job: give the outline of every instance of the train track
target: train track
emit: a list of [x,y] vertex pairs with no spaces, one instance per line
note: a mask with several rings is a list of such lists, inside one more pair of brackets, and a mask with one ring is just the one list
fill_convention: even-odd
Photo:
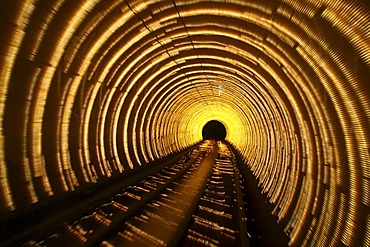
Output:
[[88,207],[77,217],[63,223],[62,227],[46,236],[40,236],[27,241],[23,246],[249,246],[251,237],[248,232],[245,205],[240,181],[241,177],[233,154],[228,146],[224,142],[205,141],[199,148],[183,156],[176,162],[165,166],[160,170],[148,175],[139,181],[121,189],[108,199],[92,207]]

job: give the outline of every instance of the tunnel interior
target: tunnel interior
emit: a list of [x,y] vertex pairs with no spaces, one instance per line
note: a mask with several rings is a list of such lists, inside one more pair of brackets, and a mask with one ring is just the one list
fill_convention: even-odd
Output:
[[215,120],[211,120],[205,124],[202,130],[202,134],[203,140],[207,140],[212,139],[219,141],[225,140],[225,139],[227,135],[226,127],[219,121]]
[[271,213],[288,238],[290,246],[370,246],[370,31],[370,8],[368,0],[277,0],[271,1],[249,0],[197,0],[191,1],[169,0],[61,0],[47,1],[31,0],[17,1],[5,0],[0,2],[0,166],[0,214],[3,219],[50,201],[70,196],[87,188],[92,190],[101,184],[128,174],[144,174],[149,167],[158,165],[164,159],[200,144],[204,137],[218,137],[217,128],[205,133],[204,128],[210,121],[217,120],[227,127],[227,140],[240,154],[243,167],[249,170],[266,201],[271,205]]

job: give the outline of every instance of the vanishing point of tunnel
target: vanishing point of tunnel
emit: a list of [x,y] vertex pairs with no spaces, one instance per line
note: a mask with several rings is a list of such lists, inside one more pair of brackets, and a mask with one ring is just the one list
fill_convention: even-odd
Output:
[[366,0],[191,0],[1,0],[0,6],[0,242],[10,246],[19,245],[52,246],[63,242],[83,246],[118,246],[127,242],[151,241],[155,245],[203,244],[219,246],[229,242],[244,246],[269,245],[268,239],[284,246],[370,246],[370,3]]
[[216,120],[211,120],[205,124],[202,130],[202,133],[203,139],[225,140],[227,133],[225,126],[220,122]]

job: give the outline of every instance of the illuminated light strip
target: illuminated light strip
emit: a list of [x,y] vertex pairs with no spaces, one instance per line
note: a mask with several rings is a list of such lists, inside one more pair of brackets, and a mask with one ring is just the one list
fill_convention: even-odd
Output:
[[[368,65],[370,65],[370,59],[368,55],[370,52],[370,46],[368,42],[365,42],[369,39],[370,35],[369,30],[363,30],[364,25],[366,26],[370,19],[370,16],[368,12],[366,12],[366,8],[365,4],[358,3],[354,2],[352,3],[349,1],[342,1],[341,6],[336,6],[343,11],[338,12],[339,9],[327,8],[323,11],[322,16],[325,20],[329,21],[332,25],[340,31],[342,35],[346,37],[349,42],[355,47],[358,54],[364,61]],[[353,22],[356,22],[356,25],[353,25]],[[349,7],[351,11],[347,11]]]
[[[121,53],[116,53],[113,58],[111,58],[109,63],[103,67],[105,68],[103,72],[103,73],[100,74],[100,80],[103,81],[106,76],[113,65],[118,59],[122,57],[122,53],[126,51],[129,47],[131,47],[137,42],[148,34],[144,32],[141,32],[140,35],[136,36],[134,40],[130,40],[125,46],[120,49]],[[124,69],[126,70],[122,72],[122,77],[117,80],[117,83],[121,83],[121,80],[122,78],[132,67],[129,66]],[[140,60],[144,54],[140,55],[142,56],[137,56],[136,61]],[[156,46],[152,46],[153,51],[155,48],[156,50]],[[118,87],[118,85],[116,84],[112,86],[114,87]],[[131,66],[132,66],[136,63],[134,61]]]
[[[108,39],[110,35],[109,34],[111,33],[107,33],[103,35],[102,35],[99,42],[95,43],[95,44],[90,50],[89,54],[86,55],[85,60],[86,61],[90,61],[92,57],[96,52],[103,42],[104,42]],[[95,99],[97,95],[99,88],[95,88],[95,92],[94,94],[90,96],[91,100],[87,109],[87,110],[92,109],[93,101],[92,99]],[[89,65],[89,63],[85,63],[85,65],[81,65],[79,73],[85,73]],[[86,164],[90,164],[90,158],[85,158]],[[76,91],[69,93],[72,94],[71,97],[75,95],[77,91],[77,87],[76,86]],[[116,159],[116,162],[121,169],[122,169],[122,167],[118,161]],[[87,140],[86,138],[84,142],[86,146],[87,144]],[[104,152],[104,150],[100,150],[102,155]],[[128,18],[127,16],[123,16],[122,18]],[[89,157],[86,153],[85,157]],[[81,84],[81,81],[79,81],[78,84]],[[110,61],[115,61],[114,59]],[[85,130],[85,132],[87,131],[89,130]],[[104,156],[102,156],[103,158],[104,160]],[[108,31],[111,32],[111,30]],[[118,57],[118,56],[119,55],[115,56]],[[103,167],[100,168],[103,169]],[[105,174],[105,172],[102,173]],[[86,127],[88,126],[87,124]]]
[[[135,152],[137,160],[138,161],[137,153],[136,149]],[[128,149],[126,149],[126,155],[128,153]],[[132,105],[131,104],[131,106],[132,106]],[[126,117],[126,119],[127,119],[127,118]],[[125,125],[125,127],[126,127],[126,126]],[[124,133],[125,133],[125,132],[124,131]],[[134,142],[135,142],[135,141],[134,140]]]
[[[224,111],[225,112],[229,112],[229,110],[218,110],[224,113],[222,114],[225,115]],[[193,109],[197,109],[199,107],[191,107]],[[198,123],[197,121],[196,123]],[[200,131],[199,133],[201,133]],[[180,101],[181,101],[181,100],[180,99]],[[175,110],[174,109],[174,111],[175,111]],[[239,115],[240,115],[240,114],[239,113]],[[211,120],[211,119],[210,118],[210,120]],[[189,107],[189,108],[190,108],[190,107]]]
[[[92,100],[88,100],[87,103],[86,108],[84,112],[83,119],[83,129],[82,136],[83,134],[82,142],[83,158],[85,163],[89,168],[90,170],[93,169],[93,164],[91,164],[90,152],[88,151],[90,150],[88,137],[89,137],[89,125],[91,113],[92,112],[93,102]],[[100,88],[100,84],[96,82],[90,89],[88,93],[90,99],[93,96],[97,94],[97,93]],[[93,176],[93,180],[97,179],[97,176],[96,178],[94,174]],[[92,172],[90,173],[96,173],[96,171]]]
[[[306,214],[308,214],[310,212],[309,207],[306,206],[305,210],[306,208]],[[312,153],[307,156],[309,157],[314,157],[314,153],[313,155]],[[308,143],[315,143],[312,141],[308,141]],[[309,136],[307,133],[305,136],[309,137]],[[312,167],[312,164],[310,164],[309,167]],[[308,159],[308,160],[312,160],[310,159],[312,158]],[[312,198],[312,193],[311,196]],[[312,191],[311,189],[310,191]],[[306,91],[307,93],[307,90]]]
[[[165,94],[161,94],[161,98],[153,105],[153,101],[156,97],[159,93],[160,95],[160,90],[156,91],[154,96],[150,101],[148,105],[151,105],[151,112],[144,114],[144,116],[148,115],[151,116],[155,113],[153,113],[155,109],[156,108],[158,108],[155,106],[161,102],[162,102],[162,98],[163,98]],[[145,138],[146,146],[147,144],[147,149],[151,150],[148,144],[150,140],[151,139],[146,139],[149,137],[153,138],[154,137],[148,134],[147,134],[147,138]],[[183,87],[183,85],[179,84],[174,90],[180,91],[181,87]],[[149,125],[147,125],[145,133],[147,133],[149,132]],[[170,95],[169,95],[169,97],[175,97]],[[148,122],[150,121],[149,119]]]
[[104,137],[105,132],[104,132],[106,125],[106,117],[108,110],[108,109],[111,104],[112,99],[116,90],[114,87],[111,91],[110,89],[109,92],[106,98],[105,99],[103,104],[101,108],[101,112],[100,117],[98,121],[98,125],[99,129],[97,131],[99,134],[99,141],[98,143],[100,148],[100,152],[101,162],[108,162],[107,160],[106,153],[105,148],[106,150],[106,144],[104,140],[105,136]]
[[112,144],[111,146],[113,150],[114,158],[114,159],[120,170],[121,171],[125,170],[124,167],[119,158],[119,156],[117,148],[118,147],[117,142],[117,128],[119,120],[120,115],[120,111],[125,99],[125,94],[121,94],[115,106],[115,108],[112,126],[113,129],[112,134],[112,138],[111,140]]
[[[134,99],[133,100],[133,104],[136,104],[135,100],[136,100],[138,95],[147,87],[150,82],[154,80],[161,72],[163,71],[159,70],[146,79],[136,93],[136,95]],[[142,106],[142,104],[139,104],[138,109],[134,117],[133,129],[135,130],[136,129],[136,125],[138,121],[138,113],[139,113]],[[136,158],[136,162],[139,163],[139,157],[137,149],[135,145],[134,152]],[[156,85],[160,84],[161,80],[166,78],[169,74],[168,75],[155,83],[152,83],[152,88],[156,87]],[[147,160],[149,159],[145,156],[145,151],[144,153],[141,145],[139,144],[144,155],[144,159]],[[136,139],[136,135],[133,135],[133,143],[137,143]],[[139,137],[140,143],[144,142],[142,138],[140,138],[141,133],[139,133]],[[150,95],[153,91],[149,90],[146,95]],[[141,77],[143,76],[141,75],[147,71],[142,71],[142,74],[137,75],[139,76],[137,77]],[[154,95],[154,96],[158,95],[159,91],[157,91]],[[145,100],[146,96],[143,98],[143,102]],[[158,65],[154,65],[155,68]],[[139,128],[142,129],[142,127]]]
[[[350,243],[350,242],[354,241],[352,236],[352,240],[351,238],[350,240],[351,237],[350,237],[346,240],[349,245]],[[352,235],[353,235],[357,234],[355,233],[356,231],[354,227],[350,227],[352,228]],[[358,201],[358,199],[357,198],[353,198],[352,201]],[[359,179],[353,178],[355,179],[351,179],[351,181],[355,181]],[[353,137],[348,136],[347,139],[349,140]],[[350,191],[356,191],[359,189],[353,189]],[[357,161],[353,161],[354,163],[358,163]],[[361,139],[361,138],[362,137],[358,138]],[[326,67],[328,67],[327,65]],[[348,110],[347,111],[348,113]],[[353,120],[353,117],[352,118]]]
[[[128,158],[130,157],[126,155],[127,161],[128,159],[129,165],[132,169],[133,168],[133,164],[130,158]],[[127,145],[128,145],[127,141],[125,141],[124,144],[124,145],[126,148],[125,150],[126,152],[127,155],[128,153]],[[132,83],[129,87],[131,88],[135,85],[133,84]],[[124,99],[123,97],[122,102],[125,100],[126,96],[124,96]],[[126,138],[128,137],[124,137],[124,140],[127,140]],[[132,105],[134,101],[132,101],[131,107]],[[124,136],[125,134],[127,132],[124,132]],[[127,128],[126,124],[125,127],[126,128]]]
[[[180,102],[184,101],[187,102],[185,100],[179,99],[178,101]],[[188,107],[190,108],[194,108],[195,109],[197,107]],[[173,109],[172,111],[174,111]],[[171,98],[172,98],[172,97],[171,96]]]
[[[153,93],[152,91],[148,92],[147,93],[144,97],[143,101],[145,101],[147,95],[149,95],[153,94],[153,97],[149,100],[148,105],[151,106],[152,110],[151,113],[148,114],[149,107],[146,108],[143,114],[145,120],[147,115],[152,116],[153,114],[153,112],[156,107],[157,104],[162,101],[161,99],[156,102],[153,102],[153,101],[159,94],[163,95],[161,96],[162,98],[164,97],[164,93],[162,94],[161,90],[158,90]],[[149,125],[146,126],[145,131],[143,131],[144,125],[143,127],[144,121],[142,121],[140,127],[140,139],[142,139],[142,143],[145,143],[146,149],[149,153],[151,160],[153,160],[154,159],[153,154],[149,145],[149,140],[150,142],[149,136],[150,138],[149,131]],[[175,90],[180,90],[181,86],[182,85],[178,85]],[[141,135],[141,133],[145,133],[147,135],[143,136]],[[142,145],[141,149],[144,150],[144,148]],[[148,123],[151,120],[147,120]],[[171,97],[170,95],[167,97]]]
[[[179,88],[181,88],[180,84],[181,85],[180,83],[179,87],[178,85],[175,90],[179,91]],[[156,91],[154,96],[155,96],[161,92],[158,90]],[[172,98],[172,96],[170,97],[171,96],[166,96]],[[148,104],[151,105],[151,104],[152,103]],[[148,94],[150,94],[149,92]],[[160,99],[159,101],[161,101]],[[154,100],[154,97],[153,98]]]
[[[113,30],[109,30],[109,34],[101,35],[102,38],[100,38],[101,41],[95,43],[95,49],[94,47],[90,49],[90,53],[87,55],[86,56],[85,61],[89,61],[92,59],[87,57],[92,57],[97,49],[102,45],[105,40],[107,40],[110,35],[109,35],[112,31]],[[84,73],[84,72],[89,64],[85,63],[85,66],[81,66],[80,71],[80,73]],[[131,11],[126,13],[128,14],[124,16],[121,18],[127,19],[128,17],[127,15],[132,15]],[[102,73],[101,78],[105,77],[104,73],[103,75]],[[121,55],[119,54],[115,56],[117,58]],[[95,94],[94,95],[99,91],[97,90],[95,90]],[[111,61],[113,62],[117,59],[113,59]],[[103,153],[103,150],[101,150],[101,153]],[[116,159],[116,163],[120,164],[118,163]],[[119,165],[117,165],[120,167],[123,167]],[[93,95],[92,98],[95,98]],[[91,103],[89,104],[92,104],[92,100]],[[118,28],[118,27],[119,26],[115,27]],[[92,107],[92,106],[93,105],[89,106]]]
[[[129,122],[130,114],[127,114],[124,121],[123,135],[124,143],[124,147],[126,158],[128,161],[131,168],[133,168],[133,162],[130,156],[129,155],[129,144],[127,140],[128,139],[127,135],[128,131],[128,126]],[[141,86],[137,91],[130,104],[128,108],[128,112],[132,112],[135,102],[138,96],[144,88],[147,85],[141,85]],[[172,66],[174,64],[168,64],[163,68],[162,69]],[[129,87],[130,87],[130,89],[134,86],[133,82]],[[136,163],[137,162],[139,163],[138,157],[136,157],[137,159]],[[136,139],[134,139],[134,143],[136,143]],[[161,71],[157,71],[158,74]],[[144,72],[140,73],[143,74]]]
[[[89,13],[85,18],[84,20],[88,19],[88,23],[85,25],[84,32],[79,33],[75,33],[73,39],[71,40],[71,44],[67,47],[71,49],[66,50],[66,56],[65,73],[70,68],[73,61],[79,58],[76,58],[78,51],[80,50],[81,46],[89,36],[91,33],[95,31],[99,24],[103,21],[105,16],[109,14],[113,9],[117,7],[120,3],[116,1],[112,5],[112,3],[105,9],[103,13],[101,12],[98,14],[92,16],[93,12]],[[77,40],[79,41],[77,44]],[[76,41],[73,40],[74,38]],[[90,77],[89,80],[91,79]]]
[[[343,90],[342,90],[341,94],[344,95],[348,94],[347,93],[347,91]],[[338,78],[339,79],[334,80],[337,81],[345,81],[343,80],[342,80]],[[346,112],[350,112],[350,108],[352,107],[348,107],[349,111],[348,109]],[[334,73],[329,73],[330,76],[334,75]],[[350,136],[347,137],[349,141],[351,138]],[[331,67],[330,65],[326,65],[328,66],[324,66],[327,67]],[[337,87],[331,87],[334,88],[340,88],[339,86]],[[336,71],[335,75],[339,74]],[[342,104],[334,104],[337,105],[344,105]],[[340,112],[343,110],[338,110],[338,112]],[[346,96],[342,96],[343,98]],[[310,52],[311,54],[313,53],[311,52]],[[334,81],[333,78],[332,81]],[[354,119],[353,116],[352,119]],[[355,162],[357,161],[352,161]],[[342,119],[344,119],[343,117]],[[355,178],[354,180],[356,180]]]
[[[361,88],[365,81],[351,79],[353,71],[347,71],[349,64],[342,62],[339,54],[331,49],[327,49],[328,43],[322,36],[313,32],[314,28],[305,28],[312,23],[304,19],[300,20],[299,15],[309,17],[316,14],[316,10],[320,10],[320,4],[312,1],[306,2],[283,1],[274,6],[267,4],[260,6],[257,2],[249,3],[238,3],[249,8],[242,8],[246,13],[236,9],[240,6],[235,3],[235,9],[223,3],[215,3],[219,15],[254,23],[262,29],[252,33],[240,32],[241,36],[236,39],[246,43],[256,37],[250,44],[262,53],[262,57],[257,54],[244,52],[235,48],[233,41],[226,39],[229,45],[225,47],[225,54],[229,54],[224,60],[231,65],[219,65],[225,78],[230,71],[242,72],[243,76],[241,83],[251,86],[244,91],[237,89],[238,97],[242,97],[242,93],[251,98],[247,101],[251,109],[245,108],[235,113],[249,119],[241,119],[243,124],[248,123],[245,128],[251,133],[260,129],[264,130],[246,142],[249,144],[242,144],[242,140],[237,140],[242,146],[243,153],[250,161],[255,172],[264,182],[263,189],[277,201],[280,208],[279,216],[286,219],[282,221],[286,226],[292,239],[292,244],[309,243],[314,241],[323,245],[335,245],[338,240],[350,244],[356,244],[356,226],[349,225],[361,221],[357,206],[359,202],[367,203],[366,199],[357,192],[357,188],[365,189],[361,176],[367,175],[366,164],[367,151],[366,145],[368,129],[366,125],[369,114],[368,96]],[[185,111],[184,122],[178,128],[183,134],[176,134],[175,138],[184,137],[195,138],[196,134],[187,130],[187,128],[199,131],[201,126],[194,120],[205,121],[202,111],[194,108],[200,106],[204,108],[204,104],[183,104],[179,102],[189,100],[191,96],[196,99],[201,96],[209,100],[207,108],[238,111],[236,100],[222,101],[215,103],[212,97],[213,89],[199,77],[194,77],[191,81],[202,93],[197,95],[196,91],[185,90],[183,95],[179,92],[180,97],[179,101],[169,101],[170,95],[164,85],[171,81],[166,79],[160,87],[163,92],[167,95],[164,99],[163,107],[156,104],[157,109],[165,108],[171,110]],[[119,48],[111,53],[105,53],[99,49],[115,45],[114,41],[110,44],[101,43],[91,50],[104,54],[104,59],[100,59],[92,56],[94,64],[82,68],[86,71],[83,76],[91,75],[91,78],[100,78],[104,84],[115,85],[121,89],[124,83],[136,83],[138,65],[142,60],[132,63],[126,63],[119,55]],[[306,163],[300,164],[306,152],[312,155],[316,155],[320,160],[317,164],[321,170],[324,161],[329,163],[332,173],[324,172],[325,180],[318,171],[317,184],[324,180],[331,190],[329,194],[322,197],[330,201],[325,203],[327,208],[323,208],[315,220],[304,221],[304,216],[313,211],[318,212],[317,205],[313,201],[306,208],[304,196],[297,195],[299,203],[295,205],[289,206],[296,189],[307,194],[306,200],[314,195],[316,200],[321,200],[316,191],[326,190],[322,185],[313,190],[313,182],[307,173],[313,168],[314,164]],[[350,43],[358,51],[359,62],[367,62],[366,51],[370,47],[360,40],[368,40],[363,36],[361,29],[356,30],[352,29],[355,35],[351,35],[346,28],[352,21],[356,14],[348,14],[347,10],[356,5],[344,0],[337,3],[325,2],[326,9],[319,13],[322,18],[332,10],[336,15],[339,10],[343,10],[341,22],[336,23],[335,14],[330,21],[335,26],[345,22],[345,26],[335,27]],[[157,134],[161,137],[170,133],[170,126],[177,124],[178,115],[166,115],[154,109],[154,121],[168,121]],[[183,54],[192,52],[190,44],[185,42],[176,47],[168,48],[170,54],[179,54],[182,69],[190,62],[185,59],[197,59],[198,56],[191,57]],[[190,8],[200,6],[203,13],[210,10],[205,2],[201,3],[183,3],[180,9],[181,17],[202,14]],[[351,171],[357,171],[350,181],[346,181],[346,175],[340,165],[347,161],[340,152],[342,143],[348,145],[343,148],[350,153],[350,166],[344,165]],[[156,141],[154,150],[165,154],[170,153],[173,136],[163,138],[165,146]],[[325,110],[325,104],[321,108],[315,109],[309,107],[312,103],[325,103],[324,93],[320,95],[320,89],[323,85],[333,106],[330,110]],[[286,185],[279,198],[279,190],[274,191],[275,181],[267,173],[278,174],[280,171],[287,175],[278,180]],[[64,137],[68,135],[69,117],[68,108],[63,108],[62,126],[57,130],[64,132]],[[150,29],[160,28],[159,24],[162,17],[156,16],[146,16]],[[216,50],[222,48],[218,41],[209,46],[195,42],[196,49],[201,48]],[[227,32],[221,29],[220,24],[214,25],[205,35],[220,30],[220,36],[226,36],[237,31]],[[324,222],[329,222],[337,227],[329,240],[324,240],[327,234],[327,229]],[[188,67],[187,77],[194,76],[199,69],[199,62]],[[225,92],[219,96],[231,97],[228,90],[233,90],[235,84],[222,85]],[[274,121],[274,128],[285,131],[280,136],[271,134],[273,125],[268,122],[264,126],[264,121]],[[287,11],[284,18],[282,12],[275,12],[276,5],[281,10],[286,6],[292,8],[292,15]],[[126,105],[122,97],[126,97],[126,93],[122,93],[121,102],[107,102],[106,109],[112,105]],[[291,169],[286,171],[284,167],[279,167],[277,162],[289,162],[291,159]],[[344,188],[356,188],[349,195],[338,191],[337,187]],[[267,30],[276,35],[278,40],[265,39],[265,34]],[[340,127],[344,129],[346,141],[342,142],[334,135],[341,135]],[[88,105],[97,100],[96,95],[87,94],[86,99],[90,98],[91,102],[83,101]],[[282,119],[277,121],[278,113],[273,110],[278,101]],[[160,5],[161,1],[146,1],[147,7]],[[309,59],[318,60],[323,60],[323,68],[319,67]],[[64,162],[68,160],[68,152],[74,152],[67,149],[62,152]],[[236,58],[250,56],[249,64]],[[75,96],[70,96],[66,101],[70,108]],[[333,122],[338,116],[342,126],[336,127]],[[151,135],[155,128],[150,126],[144,135]],[[293,153],[294,157],[287,157],[287,150],[295,148]],[[100,113],[103,122],[107,121],[104,109]],[[39,127],[37,122],[33,127],[35,136],[39,137],[36,131]],[[283,145],[284,149],[281,159],[274,154],[282,150]],[[95,155],[99,150],[82,150]],[[81,49],[88,49],[88,42],[81,44]],[[112,134],[117,130],[117,125],[111,124]],[[259,160],[263,162],[270,161],[269,166],[263,167]],[[169,40],[166,36],[162,43],[170,46]],[[345,105],[340,103],[348,97],[351,101]],[[129,124],[128,130],[134,132],[137,128]],[[152,39],[139,40],[141,46]],[[72,90],[76,90],[80,78],[76,80]],[[297,94],[293,96],[290,87],[295,87]],[[285,91],[286,96],[281,96],[278,87]],[[303,122],[306,117],[316,118],[312,121]],[[339,214],[343,223],[334,221]],[[137,49],[129,56],[136,56],[138,51],[144,51]],[[117,124],[119,114],[125,114],[119,112],[114,115]],[[104,130],[100,124],[91,128]],[[270,66],[273,61],[282,69]],[[305,184],[298,184],[298,178],[302,178]],[[250,66],[254,68],[246,71],[241,68]],[[44,101],[37,101],[34,106],[42,105]],[[348,225],[343,240],[344,224]],[[305,229],[312,229],[313,234],[307,234]],[[275,151],[266,149],[265,145],[275,148]],[[139,156],[144,149],[140,148],[136,150]],[[202,23],[195,23],[201,31]],[[241,51],[236,56],[230,54],[236,51]],[[220,56],[215,55],[213,61],[219,60]],[[187,140],[181,141],[181,145],[188,144]],[[317,75],[319,79],[315,81],[310,80]],[[166,21],[171,22],[171,16],[167,16]],[[133,66],[125,72],[126,65]],[[155,53],[147,51],[143,52],[147,55]],[[141,106],[143,100],[134,103]],[[353,127],[354,134],[347,133]],[[276,142],[278,137],[283,139],[280,143]],[[121,74],[124,81],[117,80]],[[209,117],[219,113],[215,110]],[[268,77],[277,77],[276,82]],[[307,107],[307,116],[302,110]],[[319,137],[310,137],[311,132]],[[313,69],[305,75],[307,68]],[[319,144],[321,139],[328,143]],[[332,145],[332,151],[325,150]],[[55,54],[55,58],[59,59],[60,54]],[[144,117],[152,122],[149,115]],[[127,136],[138,135],[130,132]],[[230,112],[227,118],[231,117],[234,113]],[[289,142],[288,138],[294,138],[293,142]],[[189,32],[193,39],[195,33]],[[290,55],[283,56],[287,50]],[[232,66],[240,67],[240,71],[236,69]],[[315,20],[320,24],[320,17]],[[357,18],[362,22],[367,19]],[[235,27],[236,31],[244,28]],[[288,58],[292,60],[292,63],[287,62]],[[342,88],[341,84],[349,84]],[[186,128],[186,132],[182,132],[182,128]],[[294,216],[292,212],[300,212]],[[331,164],[336,165],[335,171]],[[269,54],[269,60],[264,54]],[[364,75],[358,75],[360,80]],[[63,149],[69,147],[63,144]],[[208,57],[207,51],[203,56]],[[173,24],[172,28],[179,28]],[[114,25],[120,25],[117,21]],[[114,58],[114,62],[108,58]],[[319,83],[316,88],[315,82]],[[286,45],[281,44],[286,41]],[[307,65],[301,67],[303,63]],[[254,76],[258,77],[250,80]]]
[[[46,100],[48,91],[53,75],[55,72],[55,68],[49,67],[42,73],[42,77],[38,79],[38,84],[43,83],[34,87],[39,91],[35,93],[34,100],[36,109],[31,121],[34,123],[41,123],[33,125],[32,132],[35,133],[39,133],[41,128],[42,118],[44,111],[44,107]],[[82,20],[85,13],[84,11],[77,11],[73,17],[70,24],[57,41],[58,43],[49,55],[51,60],[47,61],[42,61],[45,63],[56,64],[60,59],[68,40],[72,37],[72,32]],[[61,163],[62,168],[60,175],[68,186],[68,190],[74,189],[76,182],[73,176],[73,171],[71,168],[68,153],[68,148],[66,149],[66,145],[61,145]],[[30,163],[34,166],[33,170],[39,170],[43,169],[36,166],[45,165],[41,162],[41,134],[33,134],[31,140],[30,146],[33,146],[34,158]],[[87,10],[93,7],[92,1],[83,6],[79,6],[83,9]],[[66,140],[63,138],[64,132],[62,132],[61,141]],[[39,49],[38,53],[43,52]],[[65,174],[63,171],[67,171]]]
[[7,212],[15,209],[15,207],[12,196],[12,193],[7,176],[4,174],[7,174],[7,169],[6,165],[5,156],[3,129],[3,115],[5,107],[6,96],[14,64],[15,59],[19,51],[20,45],[25,36],[25,32],[19,30],[24,30],[25,26],[27,26],[27,22],[30,16],[34,9],[32,4],[27,3],[23,3],[19,7],[20,11],[16,14],[15,18],[11,20],[19,27],[18,29],[14,28],[9,32],[9,37],[6,37],[4,41],[7,43],[6,47],[4,43],[3,53],[0,57],[1,62],[0,65],[0,114],[1,119],[0,124],[0,175],[0,194],[1,206],[0,211],[4,211]]
[[[111,176],[111,170],[109,166],[107,163],[105,152],[104,137],[104,130],[106,117],[107,107],[108,107],[110,102],[109,101],[112,96],[111,90],[108,89],[108,92],[100,99],[101,103],[99,110],[98,118],[96,126],[96,133],[97,133],[95,141],[96,143],[96,153],[99,165],[100,164],[102,164],[103,169],[106,174],[107,178]],[[102,93],[103,87],[100,87],[100,91],[102,95]]]

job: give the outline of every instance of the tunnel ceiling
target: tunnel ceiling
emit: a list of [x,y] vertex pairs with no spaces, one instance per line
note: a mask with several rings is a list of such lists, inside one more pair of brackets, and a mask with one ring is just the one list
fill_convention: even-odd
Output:
[[370,111],[370,9],[366,1],[332,0],[231,1],[101,0],[7,0],[1,1],[0,92],[1,131],[0,144],[0,205],[2,213],[16,210],[84,185],[97,182],[193,145],[202,139],[202,128],[210,119],[223,122],[227,130],[227,140],[238,148],[274,207],[274,211],[293,245],[370,245],[370,191],[369,127]]

